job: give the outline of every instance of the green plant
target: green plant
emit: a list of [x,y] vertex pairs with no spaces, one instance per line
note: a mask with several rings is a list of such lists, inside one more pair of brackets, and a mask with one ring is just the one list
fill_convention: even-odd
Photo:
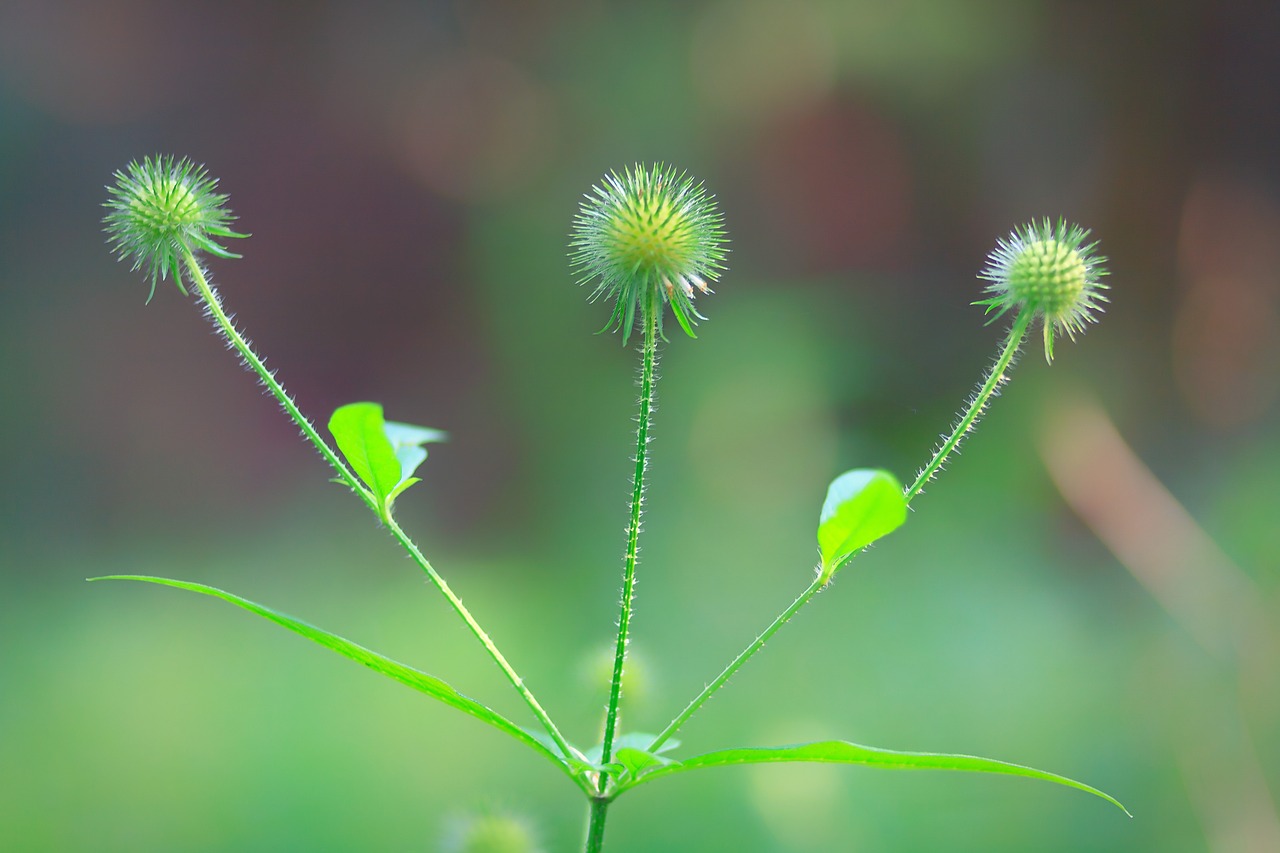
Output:
[[780,762],[827,762],[902,768],[964,770],[1038,778],[1090,792],[1124,809],[1113,797],[1083,783],[1032,768],[974,756],[892,751],[837,740],[786,746],[724,749],[680,759],[672,755],[679,729],[857,554],[904,523],[909,505],[979,419],[1006,375],[1033,320],[1044,322],[1046,358],[1052,358],[1053,329],[1078,333],[1104,302],[1101,262],[1083,229],[1047,222],[1022,228],[1000,243],[982,274],[990,283],[984,305],[998,317],[1012,311],[1015,318],[995,363],[953,427],[907,489],[887,471],[855,468],[832,481],[818,518],[819,563],[807,588],[658,733],[619,732],[619,710],[627,655],[659,344],[667,305],[690,338],[699,315],[693,303],[721,274],[727,245],[720,214],[702,185],[670,168],[636,166],[594,188],[575,219],[571,256],[581,284],[595,285],[592,298],[615,300],[606,330],[621,330],[624,344],[637,324],[641,333],[641,395],[620,611],[602,743],[587,750],[572,745],[471,613],[396,521],[392,510],[428,454],[425,445],[444,438],[439,431],[385,420],[381,406],[366,401],[343,406],[327,422],[336,450],[320,436],[226,314],[197,254],[203,252],[226,258],[237,257],[217,241],[247,236],[230,230],[231,217],[213,179],[189,161],[158,156],[129,164],[109,190],[107,233],[120,258],[148,271],[153,295],[157,281],[171,279],[185,295],[184,279],[202,302],[212,322],[351,491],[360,498],[433,583],[516,690],[539,725],[530,731],[433,677],[273,609],[203,584],[145,576],[111,576],[171,586],[216,597],[263,617],[489,724],[543,756],[580,789],[590,804],[585,850],[601,851],[609,806],[625,791],[677,773],[720,765]]

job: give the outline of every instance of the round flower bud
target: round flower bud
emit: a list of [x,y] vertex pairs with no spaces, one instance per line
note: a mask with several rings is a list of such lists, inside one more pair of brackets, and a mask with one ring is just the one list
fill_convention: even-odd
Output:
[[132,259],[134,271],[146,265],[151,282],[149,301],[154,294],[157,281],[172,276],[176,286],[185,294],[181,273],[184,254],[203,252],[226,258],[240,257],[215,242],[214,238],[235,238],[249,236],[232,231],[227,226],[236,218],[224,207],[228,196],[216,192],[217,180],[209,177],[205,169],[184,158],[176,161],[172,156],[155,156],[132,162],[124,170],[115,172],[116,185],[108,187],[109,199],[103,204],[110,211],[103,219],[112,248],[122,261]]
[[1108,288],[1100,279],[1107,274],[1102,265],[1106,259],[1094,253],[1096,242],[1086,244],[1090,231],[1060,220],[1054,226],[1046,219],[1039,224],[1031,223],[1013,231],[1008,238],[1000,240],[979,277],[990,282],[985,289],[992,296],[975,303],[1000,316],[1011,309],[1043,320],[1046,359],[1052,362],[1054,330],[1064,331],[1070,338],[1083,331],[1087,323],[1094,322],[1107,298],[1101,293]]
[[607,297],[614,300],[614,310],[604,330],[622,329],[625,343],[635,324],[637,309],[643,322],[654,322],[661,334],[663,302],[670,304],[679,324],[690,337],[695,337],[692,327],[701,316],[692,304],[696,293],[711,293],[710,285],[719,277],[727,251],[722,219],[711,196],[687,174],[656,163],[647,169],[638,164],[620,174],[611,173],[586,196],[575,219],[571,241],[571,259],[580,284],[596,283],[591,300]]

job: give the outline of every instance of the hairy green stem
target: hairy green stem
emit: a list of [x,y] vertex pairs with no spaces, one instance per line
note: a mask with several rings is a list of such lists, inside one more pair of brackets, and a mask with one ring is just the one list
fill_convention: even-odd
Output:
[[[387,517],[383,520],[392,535],[424,572],[479,641],[532,711],[566,759],[574,758],[574,752],[547,713],[487,633],[477,622],[458,596],[454,593],[442,576],[437,573],[416,545],[391,517]],[[579,783],[584,790],[590,793],[584,783]]]
[[[965,434],[974,427],[996,390],[1004,380],[1029,326],[1033,315],[1024,311],[1015,320],[1001,352],[986,378],[958,420],[952,432],[921,471],[916,480],[905,493],[907,504],[936,473],[947,457],[958,445]],[[668,740],[784,625],[823,588],[831,578],[819,575],[786,610],[785,610],[711,682],[707,685],[699,695],[657,735],[647,748],[647,752],[655,752]]]
[[[183,244],[183,258],[189,274],[218,329],[238,352],[247,364],[276,398],[289,416],[341,477],[365,502],[386,526],[396,540],[427,575],[489,654],[530,708],[566,759],[573,757],[573,751],[551,719],[514,669],[458,597],[422,554],[416,545],[391,517],[381,509],[377,500],[356,478],[317,432],[227,316],[190,248]],[[581,788],[589,793],[585,782],[578,781]]]
[[[657,353],[657,325],[661,306],[656,289],[649,287],[648,304],[642,314],[645,325],[642,360],[641,389],[631,508],[629,522],[615,656],[600,759],[602,764],[608,764],[612,759],[612,751],[618,725],[622,683],[628,640],[633,598],[647,459],[647,448],[652,411]],[[603,793],[607,782],[607,774],[602,774],[599,787]]]
[[1024,309],[1017,317],[1010,330],[1002,351],[984,381],[957,421],[951,433],[935,451],[929,462],[921,469],[912,485],[905,490],[905,499],[908,505],[924,486],[939,470],[949,455],[959,444],[965,435],[976,425],[996,390],[1002,384],[1027,331],[1032,318],[1032,313]]
[[184,241],[182,245],[183,259],[191,279],[196,286],[215,324],[227,340],[237,351],[247,365],[277,400],[288,415],[346,484],[361,497],[372,511],[378,513],[378,502],[320,436],[307,418],[303,415],[289,395],[229,319],[189,246]]
[[690,718],[753,656],[764,646],[767,641],[825,586],[829,579],[818,576],[789,607],[785,610],[711,682],[657,735],[647,748],[647,752],[656,752]]
[[603,848],[604,831],[607,813],[611,800],[606,798],[592,797],[590,801],[589,821],[585,846],[585,853],[600,853]]

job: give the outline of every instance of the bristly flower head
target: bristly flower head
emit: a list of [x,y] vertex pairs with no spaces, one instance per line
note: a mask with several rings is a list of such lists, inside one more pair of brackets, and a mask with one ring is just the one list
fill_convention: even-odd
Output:
[[596,281],[592,301],[606,296],[616,302],[610,319],[603,330],[622,329],[624,345],[635,325],[637,308],[644,323],[651,322],[649,311],[657,311],[655,322],[661,334],[663,302],[669,303],[679,324],[689,336],[695,337],[692,327],[701,316],[693,305],[694,292],[711,293],[709,285],[719,277],[727,251],[722,217],[703,185],[684,173],[658,163],[647,169],[639,164],[621,173],[611,173],[587,195],[574,222],[570,256],[580,284]]
[[1108,300],[1102,292],[1109,287],[1100,280],[1108,273],[1102,266],[1107,259],[1095,253],[1096,242],[1086,243],[1090,231],[1060,220],[1054,226],[1047,218],[1038,224],[1033,222],[1013,231],[1008,238],[1000,240],[978,276],[991,282],[984,289],[992,296],[973,304],[986,306],[988,313],[996,311],[995,319],[1012,310],[1043,319],[1046,361],[1052,362],[1054,330],[1063,331],[1072,339],[1084,330],[1087,323],[1096,322],[1096,315]]
[[184,255],[203,251],[222,258],[240,258],[215,242],[213,238],[236,238],[249,236],[229,230],[227,226],[236,218],[224,207],[228,196],[216,192],[217,180],[208,176],[206,170],[187,159],[176,160],[171,156],[157,156],[130,163],[126,169],[115,173],[116,184],[107,188],[110,198],[104,205],[110,211],[103,219],[111,246],[121,260],[133,259],[133,271],[146,265],[151,282],[150,302],[158,280],[171,278],[185,296],[181,273]]

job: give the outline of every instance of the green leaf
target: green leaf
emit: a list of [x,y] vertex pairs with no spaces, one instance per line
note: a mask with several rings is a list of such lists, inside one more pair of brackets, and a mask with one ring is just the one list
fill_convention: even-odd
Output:
[[362,402],[345,405],[335,411],[328,424],[330,432],[355,473],[369,488],[385,512],[389,511],[392,503],[406,488],[420,481],[412,475],[428,456],[421,444],[445,440],[446,434],[437,430],[384,420],[382,407],[375,403]]
[[905,522],[907,509],[901,484],[887,471],[872,469],[853,469],[839,476],[831,484],[820,514],[817,536],[823,564],[823,573],[829,577],[846,561],[861,549],[898,528]]
[[446,441],[448,437],[444,431],[391,421],[385,421],[383,426],[384,434],[391,444],[394,452],[401,465],[401,475],[402,481],[408,480],[427,457],[427,452],[421,445],[428,443],[434,443]]
[[387,497],[386,502],[387,508],[391,505],[401,493],[411,486],[421,481],[418,477],[410,477],[400,481],[397,485]]
[[675,760],[637,748],[625,747],[617,750],[615,756],[616,764],[634,779],[657,768],[671,764]]
[[443,681],[395,661],[329,632],[262,605],[207,585],[151,576],[112,575],[89,580],[130,580],[169,586],[219,598],[280,625],[316,643],[351,659],[480,720],[507,734],[550,760],[573,779],[574,774],[565,760],[535,736],[484,705],[460,693]]
[[402,480],[402,467],[385,433],[382,407],[378,404],[363,402],[345,405],[336,410],[329,420],[328,427],[337,444],[355,473],[369,488],[381,504]]
[[639,732],[629,732],[617,736],[614,741],[613,761],[607,765],[601,762],[603,746],[599,743],[584,753],[583,758],[588,766],[597,772],[607,772],[616,776],[624,772],[630,773],[634,777],[654,767],[670,764],[673,760],[660,754],[680,746],[680,742],[675,739],[668,739],[658,750],[651,752],[646,747],[656,738],[654,734]]
[[864,746],[843,741],[826,741],[791,746],[729,749],[702,754],[652,770],[639,777],[620,782],[619,791],[674,773],[715,766],[786,762],[844,763],[888,768],[954,770],[1019,776],[1046,781],[1081,790],[1101,798],[1130,814],[1120,802],[1102,791],[1066,777],[1024,766],[995,760],[965,755],[895,751]]
[[449,434],[440,430],[392,421],[384,421],[384,433],[397,451],[403,447],[418,447],[426,443],[435,443],[447,441]]

